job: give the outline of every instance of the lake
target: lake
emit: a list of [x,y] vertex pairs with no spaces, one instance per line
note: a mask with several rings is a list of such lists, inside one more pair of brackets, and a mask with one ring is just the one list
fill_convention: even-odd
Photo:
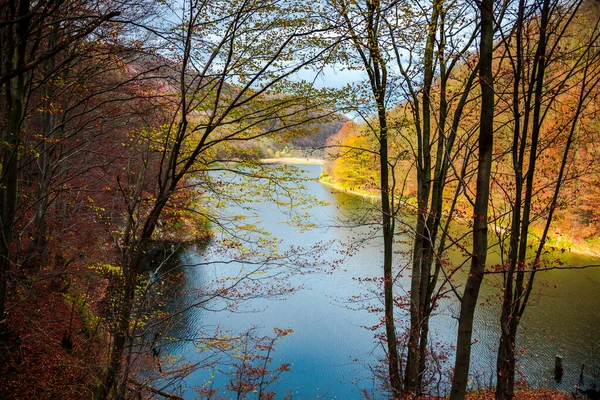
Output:
[[[176,289],[167,290],[167,310],[177,310],[202,300],[202,307],[194,307],[171,322],[163,354],[179,361],[210,363],[207,357],[217,357],[207,350],[205,337],[216,330],[235,336],[254,326],[257,334],[271,334],[274,328],[291,329],[292,333],[278,340],[275,346],[272,365],[289,362],[291,371],[283,373],[274,387],[280,397],[286,392],[299,399],[330,398],[345,399],[362,398],[361,390],[378,393],[372,370],[384,354],[381,345],[368,328],[377,324],[381,315],[366,309],[379,307],[377,278],[382,274],[382,250],[376,227],[369,211],[373,207],[368,199],[336,192],[315,180],[306,182],[306,190],[324,203],[308,209],[314,228],[306,229],[288,224],[287,210],[271,198],[252,204],[254,211],[243,210],[237,205],[230,205],[230,212],[252,213],[261,228],[273,233],[269,240],[249,244],[255,258],[261,257],[260,249],[268,250],[268,242],[277,243],[281,257],[266,264],[231,262],[230,253],[224,252],[220,234],[205,249],[187,248],[178,258],[183,263]],[[533,297],[520,329],[518,348],[524,351],[518,367],[523,378],[533,385],[568,390],[578,381],[581,364],[586,364],[586,384],[600,372],[598,335],[600,331],[600,270],[592,268],[583,270],[557,270],[538,274],[538,295]],[[497,278],[486,276],[476,319],[476,343],[473,349],[473,387],[481,387],[490,383],[495,371],[499,307]],[[458,310],[457,300],[450,295],[440,303],[432,322],[432,341],[450,356],[444,367],[453,365],[452,345],[455,341]],[[224,387],[229,380],[226,375],[235,360],[226,356],[219,366],[213,365],[210,370],[198,370],[171,388],[189,398],[195,398],[194,385]],[[207,300],[211,288],[242,275],[250,276],[252,283],[237,293],[247,300],[233,308],[226,295]],[[394,263],[398,270],[409,261],[410,236],[399,234]],[[565,374],[560,385],[552,381],[555,355],[564,356]],[[552,256],[564,263],[575,264],[598,262],[588,257],[559,253]],[[410,284],[408,271],[399,279],[395,290],[398,295],[406,294]],[[320,165],[301,165],[301,169],[311,178],[317,178],[322,170]],[[290,246],[301,255],[302,263],[285,258]],[[408,326],[406,315],[398,311],[398,331]],[[455,252],[450,255],[453,264],[461,262],[461,254]],[[221,396],[230,397],[232,392],[219,391]],[[278,296],[290,288],[295,288],[293,292]],[[272,276],[276,279],[272,286],[267,285]],[[490,263],[494,263],[494,255],[492,250]],[[440,390],[447,388],[442,381]]]

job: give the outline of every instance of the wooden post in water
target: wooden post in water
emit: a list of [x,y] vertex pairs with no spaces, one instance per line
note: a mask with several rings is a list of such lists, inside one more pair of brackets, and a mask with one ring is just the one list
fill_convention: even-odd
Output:
[[579,383],[582,384],[584,383],[584,370],[585,364],[582,364],[581,369],[579,380]]
[[555,366],[554,377],[555,381],[559,383],[561,382],[564,371],[563,361],[563,357],[558,355],[556,355],[555,362]]

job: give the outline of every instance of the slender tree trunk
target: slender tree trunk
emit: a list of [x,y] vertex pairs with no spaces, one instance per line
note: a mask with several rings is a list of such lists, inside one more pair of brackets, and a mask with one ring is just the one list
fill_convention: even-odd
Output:
[[422,135],[418,135],[418,160],[417,164],[418,206],[416,233],[413,252],[413,265],[411,283],[411,327],[409,333],[409,342],[405,381],[407,392],[412,392],[418,395],[421,390],[421,375],[424,369],[420,340],[423,336],[421,332],[425,318],[424,311],[425,306],[424,297],[428,291],[432,262],[432,243],[431,230],[427,228],[431,182],[431,100],[430,96],[434,74],[434,49],[440,11],[442,0],[434,0],[431,18],[428,25],[428,33],[424,56],[424,77],[422,101]]
[[425,364],[427,351],[429,330],[429,313],[427,310],[429,304],[425,304],[426,310],[425,308],[423,319],[421,326],[420,336],[419,351],[419,358],[420,362],[419,367],[416,384],[416,394],[419,395],[421,394],[423,389],[422,384],[423,377],[425,373],[427,365]]
[[363,62],[369,77],[369,81],[377,110],[379,126],[380,193],[382,206],[381,213],[381,218],[384,246],[383,276],[384,280],[384,311],[388,366],[388,375],[391,392],[394,398],[398,398],[402,390],[402,380],[398,350],[394,316],[394,298],[393,287],[394,283],[393,268],[393,246],[395,225],[393,211],[393,189],[390,185],[388,150],[388,132],[386,108],[387,68],[379,46],[379,31],[381,20],[381,3],[377,0],[367,0],[366,5],[365,21],[367,35],[365,44],[361,38],[355,35],[354,27],[345,8],[340,9],[340,14],[344,19],[352,36],[353,43]]
[[[34,223],[35,231],[33,240],[29,241],[24,263],[25,267],[30,267],[39,268],[43,262],[43,255],[46,250],[48,231],[46,214],[50,203],[50,186],[53,173],[53,169],[51,163],[51,157],[52,149],[57,145],[50,143],[54,132],[55,118],[52,110],[44,110],[42,114],[42,133],[43,137],[41,151],[37,162],[40,176],[37,193],[37,202],[35,208]],[[48,59],[44,64],[45,72],[46,76],[51,76],[54,70],[56,62],[56,55]],[[48,43],[48,48],[53,48],[56,46],[57,26],[54,26],[49,36]],[[54,95],[51,85],[45,85],[42,89],[43,96],[48,99],[52,99]]]
[[[388,351],[388,364],[390,384],[394,396],[398,396],[402,388],[402,379],[400,369],[400,362],[398,354],[394,315],[394,300],[393,287],[394,283],[393,268],[393,250],[394,222],[390,194],[391,190],[389,180],[388,137],[387,117],[385,106],[385,100],[386,76],[385,67],[377,65],[374,76],[375,80],[374,91],[377,106],[380,129],[379,149],[381,190],[382,214],[382,225],[384,244],[384,305],[386,338]],[[379,50],[375,38],[371,38],[371,52],[378,56]]]
[[[539,138],[541,127],[542,101],[545,72],[547,63],[546,54],[550,8],[551,0],[543,0],[542,5],[539,38],[535,55],[534,68],[535,74],[529,82],[528,100],[533,92],[533,109],[531,135],[527,171],[525,177],[525,192],[523,197],[522,188],[525,147],[528,142],[528,123],[531,110],[529,99],[526,103],[523,129],[519,133],[520,117],[517,104],[514,106],[515,130],[513,140],[518,141],[520,136],[520,147],[518,157],[515,154],[517,143],[513,143],[513,162],[515,166],[515,175],[516,197],[513,208],[509,262],[509,270],[505,278],[504,297],[500,322],[501,332],[497,362],[497,375],[496,400],[512,400],[514,396],[514,388],[516,363],[515,346],[520,318],[521,302],[527,303],[523,296],[528,239],[528,231],[531,220],[531,207],[533,196]],[[517,77],[513,91],[515,100],[520,92],[518,85],[520,79],[522,50],[520,44],[517,50]],[[520,4],[516,31],[518,39],[522,36],[525,3],[521,0]]]
[[392,268],[393,264],[393,224],[391,216],[391,211],[389,191],[387,130],[385,112],[382,116],[380,112],[381,139],[380,144],[381,178],[382,219],[383,225],[384,247],[384,292],[385,324],[388,352],[389,373],[390,383],[395,395],[399,394],[401,390],[401,381],[400,366],[397,347],[397,340],[395,328],[394,314],[393,289],[394,280]]
[[481,106],[479,144],[479,157],[476,188],[476,195],[474,208],[473,245],[470,270],[461,302],[454,373],[451,392],[451,399],[456,400],[464,399],[466,392],[469,373],[474,314],[485,267],[487,253],[488,209],[494,130],[493,124],[494,118],[494,94],[492,68],[493,38],[493,0],[483,0],[480,5],[481,21],[480,66]]

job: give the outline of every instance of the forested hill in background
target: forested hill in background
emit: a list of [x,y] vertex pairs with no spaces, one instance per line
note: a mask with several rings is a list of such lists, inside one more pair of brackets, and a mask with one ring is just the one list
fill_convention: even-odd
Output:
[[296,157],[305,157],[320,158],[324,157],[326,150],[326,146],[328,139],[338,133],[348,121],[348,118],[341,114],[335,113],[325,119],[310,124],[303,128],[304,133],[292,136],[288,138],[275,138],[270,136],[260,139],[255,145],[258,149],[258,157],[263,158]]
[[[274,118],[267,124],[262,124],[258,127],[262,132],[256,140],[250,141],[240,141],[227,150],[226,157],[245,159],[251,159],[289,157],[305,157],[321,158],[325,156],[327,142],[329,138],[338,133],[349,119],[344,115],[332,109],[317,106],[307,110],[301,110],[307,114],[302,118],[305,122],[291,128],[284,128],[284,118]],[[149,81],[146,90],[150,90],[165,96],[169,96],[177,90],[177,76],[176,67],[172,62],[157,55],[144,55],[133,52],[133,54],[123,53],[118,60],[124,70],[129,71],[130,79],[134,80],[137,74]],[[234,84],[224,83],[224,90],[233,94],[240,90]],[[266,93],[267,97],[274,99],[282,95],[275,93]],[[200,83],[194,87],[198,90],[203,90],[205,83]],[[270,130],[277,130],[279,134],[270,134]],[[301,105],[297,107],[298,111],[302,109]]]
[[313,128],[316,133],[303,136],[294,137],[292,143],[295,148],[303,150],[320,149],[321,152],[325,151],[325,147],[329,138],[339,132],[348,120],[348,118],[342,115],[337,115],[336,118],[330,121],[313,124]]
[[[575,66],[584,57],[586,38],[593,33],[594,19],[600,12],[600,1],[583,2],[573,20],[555,47],[547,66],[548,81],[543,91],[541,135],[537,161],[540,171],[535,181],[533,204],[537,219],[550,211],[552,191],[565,144],[569,136],[572,121],[577,110],[579,91],[585,73],[587,82],[594,82],[599,71],[598,58],[584,68]],[[550,249],[572,250],[600,256],[600,149],[597,137],[600,126],[600,86],[589,84],[589,92],[583,101],[578,122],[574,127],[573,142],[568,157],[564,180],[547,244]],[[379,193],[378,159],[375,155],[379,144],[371,132],[379,124],[374,117],[369,123],[347,122],[339,132],[328,139],[326,157],[330,160],[324,180],[346,190],[375,194]],[[491,219],[499,228],[509,224],[501,215],[510,208],[508,199],[515,189],[507,177],[514,176],[510,151],[513,100],[510,96],[513,84],[509,55],[515,51],[515,42],[496,43],[493,62],[496,96],[494,160],[492,178],[492,201],[497,207]],[[405,102],[388,111],[390,151],[396,182],[397,197],[405,199],[414,208],[418,189],[416,185],[418,146],[414,125],[413,103]],[[475,185],[472,155],[477,141],[480,90],[476,87],[469,95],[457,134],[462,151],[453,156],[456,169],[464,168],[462,178],[474,192]],[[462,93],[460,89],[467,82],[478,60],[472,57],[468,62],[457,65],[446,83],[448,109],[454,110]],[[457,198],[456,217],[468,221],[471,205],[462,195]],[[525,65],[529,66],[537,45],[533,39],[523,44],[526,54]],[[433,105],[440,102],[440,77],[433,80],[431,99]],[[534,237],[540,237],[544,225],[534,223],[528,232]],[[444,198],[446,210],[450,207],[453,197]],[[536,31],[536,23],[530,23],[528,35]],[[433,120],[432,131],[436,131],[438,120]],[[597,43],[592,50],[598,52]],[[445,121],[447,128],[451,121]]]

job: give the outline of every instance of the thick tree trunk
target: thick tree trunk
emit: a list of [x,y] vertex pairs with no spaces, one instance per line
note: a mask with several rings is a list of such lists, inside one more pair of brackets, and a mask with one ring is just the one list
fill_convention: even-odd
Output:
[[461,301],[454,374],[451,392],[451,399],[456,400],[464,399],[466,392],[469,373],[474,314],[484,273],[487,253],[488,209],[494,130],[493,126],[494,116],[494,94],[492,68],[493,36],[493,0],[483,0],[480,5],[481,19],[480,68],[481,104],[479,146],[479,157],[474,210],[473,243],[470,271]]

